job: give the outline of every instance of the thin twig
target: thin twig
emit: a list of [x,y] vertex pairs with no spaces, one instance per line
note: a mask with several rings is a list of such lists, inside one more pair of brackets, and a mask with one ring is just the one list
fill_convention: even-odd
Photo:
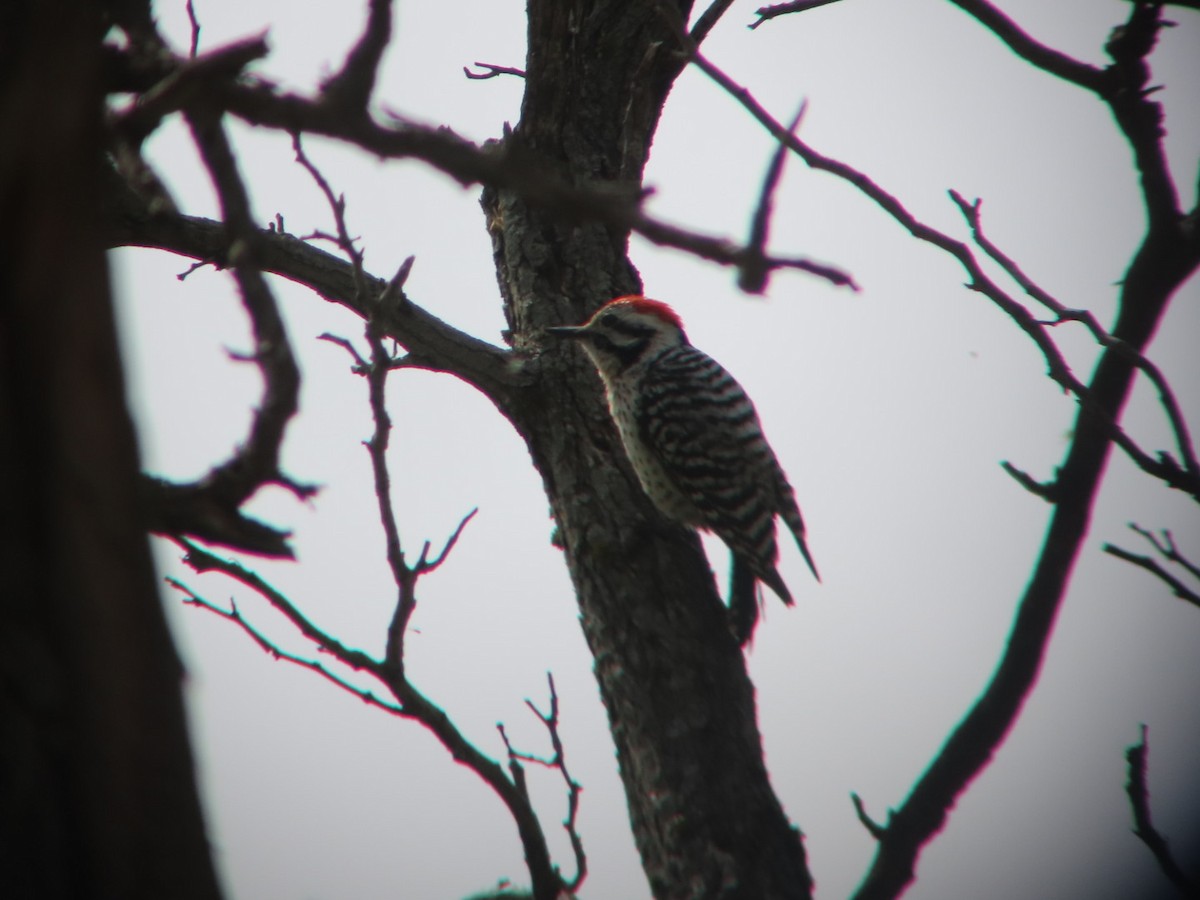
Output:
[[191,33],[189,53],[189,57],[193,59],[197,57],[200,37],[201,27],[196,15],[193,0],[187,0],[186,5],[186,10],[190,25]]
[[416,570],[422,574],[430,573],[435,570],[442,564],[453,549],[466,526],[478,512],[478,508],[474,508],[462,519],[446,542],[441,551],[433,560],[427,560],[429,545],[427,541],[416,566]]
[[483,72],[472,72],[468,66],[463,66],[463,73],[469,80],[487,80],[504,75],[508,75],[524,79],[526,75],[525,71],[519,68],[496,65],[477,61],[472,64]]
[[[1190,587],[1160,565],[1158,561],[1149,556],[1137,554],[1107,542],[1103,547],[1103,551],[1149,572],[1168,586],[1176,597],[1200,607],[1200,592]],[[1175,545],[1169,531],[1163,531],[1165,543],[1160,544],[1153,534],[1131,522],[1129,528],[1143,537],[1167,560],[1179,564],[1194,577],[1200,578],[1200,569],[1180,554]]]
[[[773,154],[765,175],[758,202],[752,218],[750,231],[747,243],[747,261],[739,270],[739,287],[748,293],[758,294],[763,292],[766,286],[769,270],[765,264],[774,194],[781,180],[784,167],[789,152],[786,143],[779,143]],[[798,110],[788,127],[788,135],[794,135],[800,126],[807,108],[807,100],[801,102]]]
[[415,261],[415,255],[410,255],[402,262],[393,276],[388,282],[384,290],[378,296],[376,307],[385,314],[392,305],[398,301],[408,302],[403,290]]
[[226,620],[234,623],[254,640],[261,649],[276,659],[286,661],[315,672],[338,687],[368,704],[394,715],[405,717],[404,708],[383,701],[372,692],[357,686],[338,676],[317,661],[298,656],[282,650],[248,622],[234,602],[227,611],[206,599],[182,582],[168,576],[165,582],[186,595],[184,603],[209,611]]
[[760,7],[755,13],[759,18],[747,26],[751,29],[756,29],[766,22],[780,16],[807,11],[837,2],[837,0],[795,0],[789,2]]
[[292,623],[294,627],[310,641],[351,669],[378,674],[380,663],[362,651],[349,648],[308,619],[286,596],[267,582],[259,575],[236,561],[219,557],[185,539],[175,538],[176,542],[186,551],[183,562],[198,573],[218,571],[249,588],[261,596]]
[[1006,460],[999,463],[1005,472],[1031,493],[1051,503],[1057,502],[1059,487],[1057,481],[1040,482],[1024,471],[1018,468],[1010,462]]
[[1109,554],[1148,571],[1158,578],[1171,588],[1174,595],[1179,598],[1200,607],[1200,593],[1193,591],[1159,565],[1157,561],[1150,557],[1133,553],[1110,543],[1104,543],[1103,551]]
[[506,750],[508,761],[509,772],[512,782],[521,796],[529,803],[528,787],[524,769],[520,761],[530,758],[515,751],[503,724],[498,722],[496,726]]
[[865,806],[859,794],[853,791],[850,796],[857,816],[860,822],[868,832],[876,841],[880,841],[884,839],[887,833],[887,828],[881,825],[871,818],[866,811]]
[[300,132],[293,132],[292,138],[296,161],[307,170],[325,197],[334,218],[336,230],[336,237],[315,233],[315,235],[332,241],[345,253],[353,268],[356,289],[360,298],[367,294],[363,268],[364,254],[356,247],[354,239],[350,237],[345,219],[346,203],[344,195],[336,195],[326,178],[304,152]]
[[386,456],[392,424],[386,405],[386,385],[390,359],[381,339],[376,318],[372,316],[366,324],[365,335],[371,352],[366,374],[370,406],[374,423],[373,433],[366,445],[371,462],[379,519],[385,535],[386,557],[397,591],[397,600],[389,626],[385,660],[403,674],[404,644],[409,622],[416,608],[416,585],[418,573],[407,565],[400,537],[391,494],[390,476]]
[[1078,61],[1054,49],[1037,42],[1024,31],[1010,18],[986,0],[950,0],[958,7],[973,17],[1002,41],[1016,54],[1027,62],[1042,70],[1092,91],[1100,92],[1104,81],[1104,71],[1098,68]]
[[353,370],[356,374],[365,374],[369,365],[362,357],[352,343],[347,339],[327,332],[318,336],[318,340],[323,340],[341,347],[352,356],[355,362]]
[[552,673],[547,672],[550,707],[548,713],[542,713],[529,699],[525,701],[527,706],[542,722],[547,730],[554,753],[551,760],[543,763],[559,770],[567,787],[568,795],[568,814],[563,823],[572,847],[576,863],[576,876],[565,883],[568,891],[573,892],[581,885],[587,874],[587,857],[576,824],[582,786],[571,777],[567,767],[564,748],[559,732],[558,698]]
[[1141,527],[1135,523],[1130,523],[1129,527],[1150,543],[1162,555],[1169,561],[1177,563],[1187,570],[1194,577],[1200,580],[1200,567],[1185,557],[1179,552],[1171,531],[1165,528],[1161,532],[1162,537],[1161,541],[1150,531]]

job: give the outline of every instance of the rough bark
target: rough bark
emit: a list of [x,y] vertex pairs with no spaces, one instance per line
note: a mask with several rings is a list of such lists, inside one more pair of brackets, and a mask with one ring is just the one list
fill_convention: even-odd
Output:
[[162,613],[137,495],[138,457],[125,395],[98,226],[102,99],[98,69],[101,23],[91,2],[12,2],[0,16],[0,116],[6,127],[0,158],[0,525],[0,883],[8,898],[216,898],[219,894],[201,818],[181,697],[181,670]]
[[[515,350],[533,359],[538,378],[508,409],[545,481],[580,604],[584,633],[595,659],[595,671],[611,725],[637,845],[655,897],[803,897],[812,894],[802,840],[785,816],[767,778],[757,725],[753,690],[697,536],[667,522],[652,509],[628,467],[589,364],[568,348],[546,346],[541,331],[546,325],[578,322],[608,298],[640,289],[640,280],[626,253],[627,233],[595,224],[567,225],[508,192],[488,190],[483,199]],[[520,123],[506,139],[552,163],[570,182],[602,181],[619,190],[637,190],[661,105],[680,64],[671,31],[653,2],[563,3],[539,0],[529,6],[530,33],[526,91]]]

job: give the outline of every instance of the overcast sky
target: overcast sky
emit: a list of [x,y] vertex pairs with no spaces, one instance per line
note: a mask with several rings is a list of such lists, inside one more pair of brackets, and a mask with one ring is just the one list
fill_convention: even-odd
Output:
[[[777,199],[772,248],[845,266],[864,288],[857,296],[795,273],[775,277],[766,299],[740,296],[728,271],[634,240],[630,250],[650,294],[676,306],[694,343],[724,363],[747,388],[798,493],[824,583],[817,587],[785,539],[781,571],[799,602],[787,611],[771,597],[750,658],[771,778],[792,820],[804,831],[820,898],[845,897],[861,879],[874,848],[847,799],[856,790],[877,819],[899,803],[992,673],[1042,539],[1050,510],[1001,471],[1000,459],[1049,478],[1066,447],[1076,405],[1049,381],[1034,346],[1005,316],[962,286],[965,275],[950,259],[915,241],[847,186],[791,160]],[[1121,277],[1145,224],[1128,150],[1097,99],[1029,68],[949,2],[851,0],[747,30],[758,2],[736,2],[704,51],[781,119],[809,100],[802,133],[818,149],[860,167],[932,225],[966,234],[947,189],[982,198],[987,233],[1060,301],[1111,318]],[[1200,558],[1200,515],[1116,453],[1037,688],[1012,734],[921,859],[912,898],[1131,897],[1163,888],[1150,854],[1130,833],[1123,753],[1148,723],[1154,818],[1184,861],[1200,867],[1200,614],[1146,574],[1099,552],[1106,540],[1144,550],[1125,523],[1172,529],[1181,548]],[[163,591],[181,651],[211,839],[228,895],[236,900],[453,899],[526,874],[515,830],[496,797],[416,725],[393,718],[260,651],[241,631]],[[544,704],[546,671],[555,674],[571,773],[585,785],[579,822],[591,866],[583,898],[647,898],[608,733],[561,553],[551,547],[549,507],[523,444],[483,397],[450,377],[403,371],[388,383],[396,427],[390,459],[403,538],[410,553],[445,539],[468,510],[480,507],[448,564],[424,581],[407,651],[410,677],[488,753],[501,757],[498,720],[525,751],[549,751],[524,698]],[[361,339],[361,322],[306,291],[274,279],[303,372],[302,410],[284,445],[287,474],[325,486],[310,504],[269,489],[251,511],[295,532],[298,563],[252,563],[331,635],[380,654],[393,599],[362,440],[371,433],[365,386],[321,332]],[[112,254],[132,394],[147,468],[179,480],[199,476],[242,439],[260,388],[256,371],[226,354],[249,349],[247,325],[229,275],[205,269],[177,282],[190,261],[145,250]],[[478,194],[417,163],[381,163],[330,142],[307,140],[308,152],[347,201],[351,232],[362,236],[368,270],[385,277],[413,253],[412,299],[467,332],[498,344],[503,320]],[[483,141],[519,117],[520,80],[467,81],[463,65],[524,65],[524,2],[465,0],[455,4],[402,2],[377,94],[379,105]],[[766,134],[697,70],[686,71],[670,96],[647,171],[652,213],[709,232],[742,239],[772,145]],[[365,4],[197,0],[202,50],[268,29],[273,54],[255,70],[304,91],[339,64],[362,26]],[[1199,143],[1200,13],[1173,9],[1153,66],[1168,115],[1168,149],[1186,206],[1193,205]],[[280,214],[292,234],[332,229],[326,204],[282,136],[231,126],[260,223]],[[1001,6],[1039,39],[1093,64],[1129,4],[1112,0],[1008,1]],[[1177,298],[1151,352],[1200,429],[1200,292],[1195,279]],[[216,202],[178,120],[150,139],[149,154],[186,212],[213,216]],[[157,544],[159,566],[217,603],[233,597],[250,620],[289,649],[311,651],[264,602],[219,576],[191,576],[172,544]],[[563,793],[555,773],[532,773],[533,789],[557,858],[570,870]],[[1125,423],[1149,450],[1171,447],[1161,411],[1143,383]],[[162,27],[181,50],[189,41],[183,0],[155,4]],[[1079,329],[1055,333],[1083,377],[1095,352]],[[723,589],[728,552],[714,540],[705,544]]]

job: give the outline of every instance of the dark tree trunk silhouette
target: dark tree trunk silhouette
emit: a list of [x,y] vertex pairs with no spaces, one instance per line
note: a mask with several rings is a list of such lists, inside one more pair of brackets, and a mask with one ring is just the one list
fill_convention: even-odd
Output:
[[182,671],[166,627],[138,499],[138,459],[131,419],[127,410],[100,235],[101,116],[100,17],[90,2],[14,3],[0,17],[0,115],[5,131],[0,159],[0,883],[6,898],[216,898],[219,894],[201,819],[181,697]]

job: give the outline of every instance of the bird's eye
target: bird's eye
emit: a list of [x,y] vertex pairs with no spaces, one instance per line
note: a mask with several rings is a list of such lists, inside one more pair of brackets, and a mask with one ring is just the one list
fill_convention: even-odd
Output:
[[618,320],[618,316],[612,312],[608,312],[601,316],[599,322],[602,325],[611,327],[616,324]]

